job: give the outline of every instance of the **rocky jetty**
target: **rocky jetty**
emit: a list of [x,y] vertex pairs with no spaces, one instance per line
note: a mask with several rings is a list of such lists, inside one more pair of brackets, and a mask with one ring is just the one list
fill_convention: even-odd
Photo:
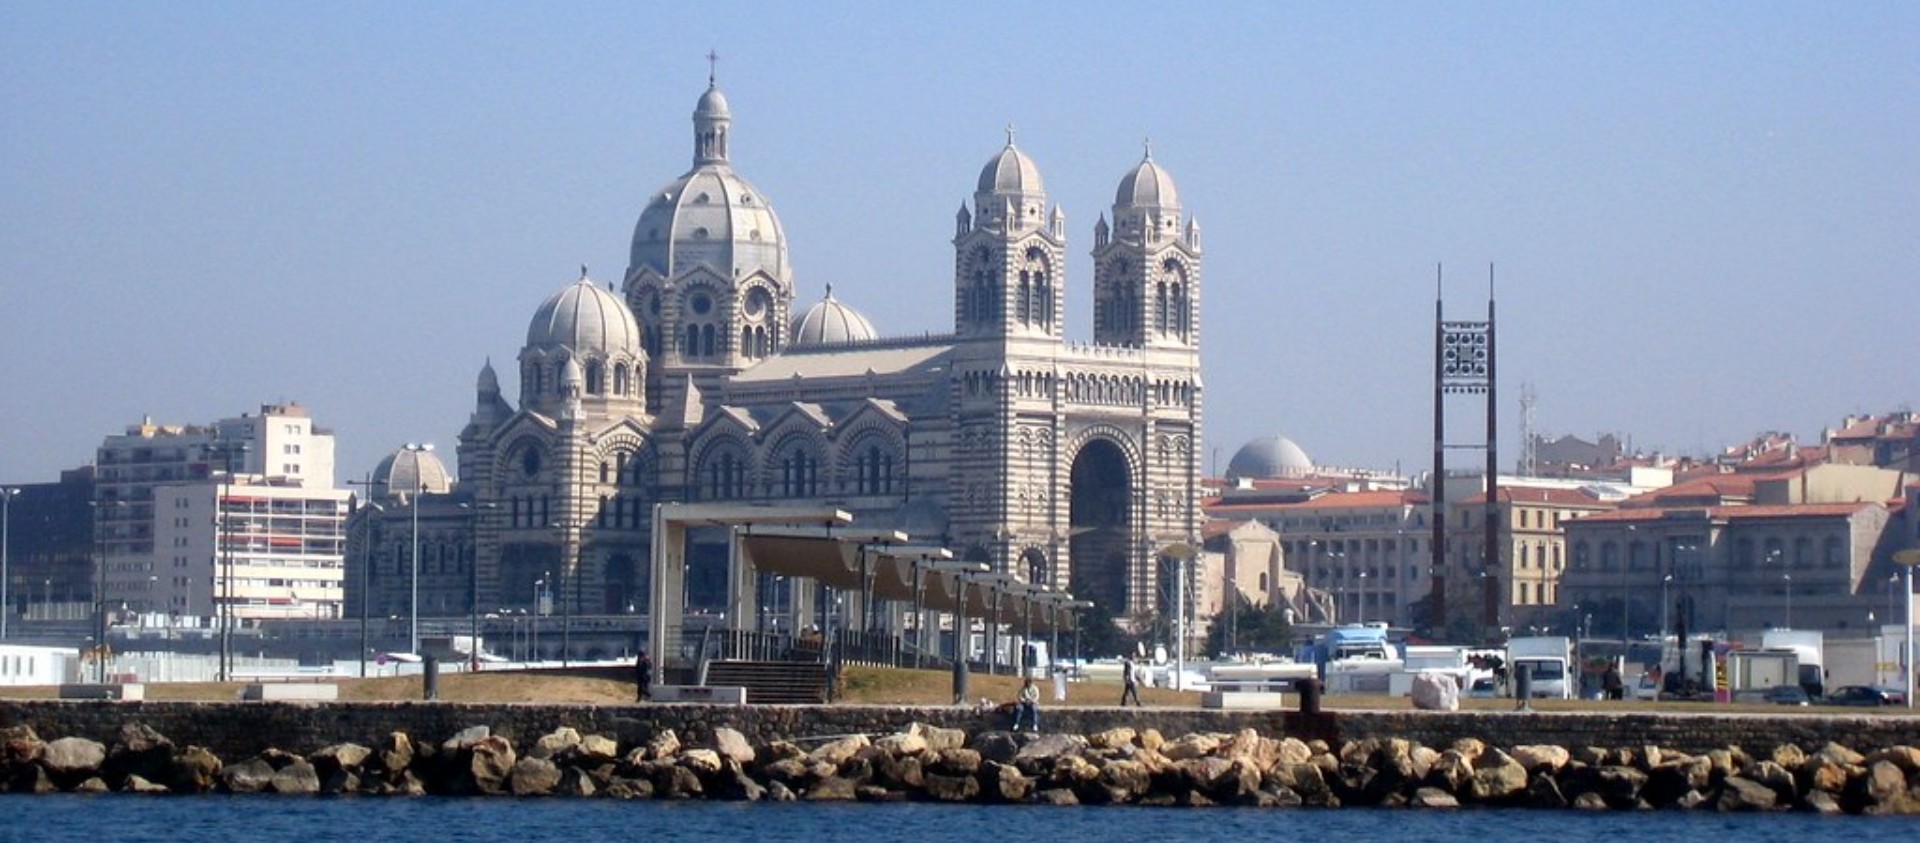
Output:
[[916,723],[901,732],[755,744],[735,728],[714,727],[697,746],[664,729],[633,745],[563,726],[520,746],[480,724],[438,739],[395,732],[360,743],[332,744],[304,756],[275,749],[228,762],[197,746],[180,746],[141,723],[127,723],[109,744],[82,737],[43,738],[26,725],[0,729],[0,787],[15,793],[79,792],[168,794],[253,793],[857,801],[1291,807],[1375,806],[1420,808],[1527,807],[1626,810],[1657,808],[1883,814],[1920,814],[1920,750],[1905,745],[1860,751],[1833,743],[1810,749],[1786,743],[1757,753],[1733,746],[1691,755],[1650,745],[1625,747],[1497,746],[1470,737],[1436,748],[1405,740],[1373,738],[1334,744],[1257,733],[1195,733],[1169,739],[1152,729],[1114,728],[1087,735],[963,731]]

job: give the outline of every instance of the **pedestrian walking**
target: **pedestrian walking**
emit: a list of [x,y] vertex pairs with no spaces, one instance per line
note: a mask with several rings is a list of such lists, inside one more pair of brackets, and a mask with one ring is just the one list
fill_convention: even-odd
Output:
[[641,650],[635,659],[636,702],[645,702],[651,698],[651,675],[653,668],[653,663],[645,650]]
[[1135,708],[1142,705],[1138,692],[1138,675],[1137,666],[1131,656],[1123,656],[1123,693],[1120,705],[1125,707],[1130,699]]

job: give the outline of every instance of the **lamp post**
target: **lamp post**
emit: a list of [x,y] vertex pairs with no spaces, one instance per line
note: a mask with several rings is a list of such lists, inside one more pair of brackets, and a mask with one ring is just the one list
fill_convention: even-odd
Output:
[[219,663],[217,674],[219,681],[230,681],[233,668],[232,635],[235,593],[234,582],[232,490],[235,452],[246,453],[250,447],[244,442],[215,441],[208,448],[218,448],[222,456],[225,470],[215,502],[214,510],[220,526],[221,552],[215,561],[216,572],[210,589],[219,639]]
[[1793,629],[1792,618],[1792,604],[1793,588],[1791,575],[1783,572],[1782,577],[1784,586],[1785,602],[1785,629]]
[[419,470],[420,455],[433,451],[433,444],[406,443],[404,449],[414,455],[415,474],[413,494],[409,501],[412,525],[412,542],[410,581],[409,640],[409,653],[416,655],[420,654],[419,621],[419,589],[420,567],[419,518],[420,496],[426,489]]
[[546,590],[551,578],[551,572],[543,572],[540,578],[536,579],[533,610],[530,616],[529,625],[529,663],[539,657],[538,644],[538,621],[547,606]]
[[1902,653],[1901,665],[1905,678],[1906,705],[1911,709],[1915,707],[1914,644],[1914,607],[1913,574],[1915,566],[1920,564],[1920,549],[1907,549],[1894,554],[1893,561],[1904,569],[1905,579],[1905,612],[1903,618],[1905,630],[1905,643]]
[[1664,649],[1668,626],[1668,611],[1669,589],[1674,577],[1669,573],[1662,578],[1661,587],[1661,621],[1659,633],[1661,652],[1664,657]]
[[369,647],[369,608],[371,600],[375,553],[375,513],[384,512],[384,507],[377,503],[369,502],[363,509],[370,511],[362,516],[363,532],[363,572],[360,588],[360,627],[359,668],[361,678],[366,678]]
[[8,615],[11,611],[8,587],[9,576],[10,504],[12,499],[22,491],[17,488],[0,488],[0,640],[4,640],[7,636]]
[[471,546],[467,561],[470,577],[470,655],[469,670],[478,672],[480,661],[479,584],[478,563],[480,544],[480,526],[484,510],[498,509],[498,502],[463,502],[460,507],[469,509],[472,515],[471,534]]
[[1629,605],[1629,570],[1636,560],[1638,547],[1637,525],[1627,525],[1628,537],[1625,557],[1622,561],[1620,581],[1621,589],[1621,631],[1623,664],[1629,645]]

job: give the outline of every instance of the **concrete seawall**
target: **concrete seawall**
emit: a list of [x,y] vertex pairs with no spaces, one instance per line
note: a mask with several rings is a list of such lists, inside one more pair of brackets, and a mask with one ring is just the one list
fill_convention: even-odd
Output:
[[[518,745],[562,727],[613,737],[623,746],[641,744],[669,728],[692,743],[705,740],[716,727],[731,727],[759,744],[861,733],[897,733],[915,722],[973,732],[1003,726],[967,708],[885,706],[717,706],[672,704],[609,706],[531,704],[203,702],[0,701],[0,727],[25,725],[44,737],[80,737],[110,743],[124,723],[142,723],[182,746],[201,745],[222,758],[245,758],[273,748],[304,754],[345,741],[369,744],[395,731],[435,741],[480,724]],[[1920,716],[1886,715],[1680,713],[1329,711],[1318,714],[1146,708],[1048,708],[1042,713],[1045,731],[1086,735],[1117,727],[1152,728],[1168,735],[1253,729],[1267,736],[1346,741],[1401,738],[1429,746],[1443,746],[1464,737],[1508,745],[1627,747],[1654,745],[1695,754],[1730,745],[1761,749],[1789,743],[1811,751],[1832,742],[1862,751],[1890,746],[1920,746]]]

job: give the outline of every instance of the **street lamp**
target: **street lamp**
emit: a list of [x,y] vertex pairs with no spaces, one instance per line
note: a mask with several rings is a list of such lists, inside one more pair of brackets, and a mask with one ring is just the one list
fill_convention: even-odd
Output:
[[433,444],[406,443],[403,449],[414,454],[415,478],[414,493],[409,501],[411,511],[412,531],[412,544],[410,582],[409,653],[416,655],[420,654],[419,623],[419,593],[420,559],[419,524],[420,493],[424,493],[426,489],[419,467],[422,454],[433,451]]
[[369,607],[371,600],[375,553],[375,513],[383,513],[386,509],[378,503],[369,502],[362,508],[369,511],[362,516],[363,532],[363,574],[360,586],[360,677],[367,678],[367,658],[369,650]]
[[10,508],[11,500],[22,491],[17,488],[0,488],[0,641],[7,637],[7,617],[11,610],[8,589],[9,570]]
[[1791,575],[1783,572],[1782,577],[1784,585],[1785,603],[1785,629],[1792,629],[1792,594],[1793,588]]
[[480,528],[483,510],[498,509],[499,503],[489,502],[460,503],[461,507],[471,510],[472,516],[470,553],[467,560],[470,576],[470,659],[469,670],[477,672],[480,664],[479,583],[478,565]]
[[1629,570],[1636,561],[1638,548],[1637,525],[1628,524],[1626,528],[1628,533],[1625,558],[1622,560],[1620,581],[1621,589],[1621,631],[1623,664],[1629,647]]
[[1905,630],[1905,645],[1902,653],[1901,666],[1906,679],[1906,699],[1909,710],[1915,707],[1914,644],[1914,617],[1913,574],[1915,566],[1920,564],[1920,549],[1907,549],[1894,554],[1893,561],[1904,569],[1905,577],[1905,613],[1903,617]]

